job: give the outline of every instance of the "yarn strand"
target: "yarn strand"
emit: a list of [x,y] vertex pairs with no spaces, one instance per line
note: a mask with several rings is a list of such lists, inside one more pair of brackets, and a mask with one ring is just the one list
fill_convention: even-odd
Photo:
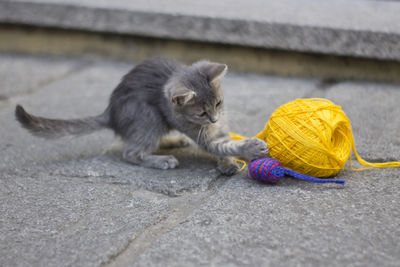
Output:
[[[394,162],[375,163],[373,163],[366,161],[357,153],[353,136],[352,137],[352,146],[353,152],[355,155],[359,163],[364,166],[375,168],[385,168],[400,167],[400,162],[392,161]],[[366,169],[371,169],[369,168],[356,168],[358,169],[352,168],[352,170],[357,171],[365,170]]]

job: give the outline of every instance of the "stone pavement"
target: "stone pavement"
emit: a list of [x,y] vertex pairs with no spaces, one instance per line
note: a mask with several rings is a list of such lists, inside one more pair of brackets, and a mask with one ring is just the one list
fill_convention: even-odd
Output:
[[[109,94],[122,76],[132,67],[132,63],[87,59],[33,57],[14,55],[0,55],[0,245],[0,266],[274,266],[398,266],[400,261],[400,169],[380,169],[353,173],[348,167],[337,176],[347,180],[346,186],[308,183],[288,178],[275,185],[265,185],[248,179],[245,172],[229,178],[221,176],[215,171],[215,159],[193,147],[170,151],[182,162],[178,169],[165,171],[147,169],[125,163],[119,156],[120,147],[110,131],[102,131],[84,137],[47,141],[31,136],[16,123],[13,113],[16,103],[23,104],[31,113],[53,117],[70,118],[100,113],[106,105]],[[270,114],[281,104],[302,97],[325,97],[342,106],[352,122],[357,148],[364,158],[373,161],[400,159],[400,86],[387,84],[341,81],[334,82],[249,74],[229,73],[223,82],[226,103],[232,129],[246,135],[253,135],[262,129]]]

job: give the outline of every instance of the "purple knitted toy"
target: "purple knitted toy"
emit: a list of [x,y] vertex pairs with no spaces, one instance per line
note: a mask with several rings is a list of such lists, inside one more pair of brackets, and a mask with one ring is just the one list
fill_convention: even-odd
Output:
[[317,178],[299,173],[288,169],[283,168],[281,163],[275,159],[271,158],[262,158],[260,159],[255,159],[250,161],[248,168],[248,173],[250,177],[256,180],[265,182],[270,183],[275,183],[279,181],[284,175],[289,175],[295,178],[308,181],[319,183],[337,183],[343,185],[345,184],[345,180],[335,179],[323,179]]

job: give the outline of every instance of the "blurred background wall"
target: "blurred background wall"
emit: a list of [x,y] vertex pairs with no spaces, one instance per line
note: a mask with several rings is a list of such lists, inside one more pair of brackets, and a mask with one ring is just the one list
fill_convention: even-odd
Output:
[[300,76],[309,76],[330,79],[360,79],[396,82],[400,82],[400,5],[400,1],[358,0],[331,0],[327,1],[307,0],[286,0],[274,1],[252,0],[243,1],[227,0],[220,1],[208,0],[199,1],[169,0],[118,0],[114,1],[96,0],[16,0],[10,1],[0,0],[0,52],[11,52],[35,54],[51,54],[84,57],[104,57],[133,61],[155,56],[169,56],[187,63],[203,58],[226,63],[234,70]]

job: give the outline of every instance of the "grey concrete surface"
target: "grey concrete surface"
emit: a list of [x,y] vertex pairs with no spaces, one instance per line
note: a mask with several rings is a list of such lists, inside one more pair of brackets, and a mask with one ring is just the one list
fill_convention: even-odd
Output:
[[347,184],[345,189],[334,186],[322,186],[290,180],[283,181],[278,185],[270,186],[256,183],[242,177],[230,179],[204,204],[177,227],[154,242],[153,246],[138,258],[131,261],[132,266],[398,266],[400,249],[398,245],[400,216],[398,205],[399,170],[374,171],[363,175],[346,173]]
[[[45,85],[70,74],[70,73],[80,69],[81,66],[84,66],[84,62],[71,61],[66,58],[63,63],[55,62],[50,58],[44,58],[40,62],[32,58],[25,57],[21,59],[5,55],[2,59],[6,62],[0,65],[0,78],[2,85],[2,89],[0,99],[5,100],[10,97],[20,94],[27,94],[34,91],[38,88],[45,86]],[[29,77],[29,79],[25,78]]]
[[400,40],[399,23],[400,3],[393,1],[337,0],[325,1],[303,0],[262,1],[256,0],[240,1],[232,0],[218,1],[206,0],[202,1],[164,0],[117,1],[77,0],[1,0],[0,5],[0,22],[53,27],[71,29],[139,35],[144,36],[223,43],[248,46],[352,56],[400,60]]
[[[400,209],[399,205],[400,169],[381,169],[353,172],[347,167],[337,176],[347,180],[346,186],[308,183],[288,178],[273,186],[251,181],[245,171],[231,178],[220,176],[215,170],[215,159],[192,146],[159,153],[172,153],[182,162],[178,169],[165,171],[146,169],[123,162],[119,153],[121,148],[111,132],[101,131],[84,137],[47,141],[31,136],[14,121],[13,112],[16,103],[23,104],[31,113],[52,117],[70,118],[96,114],[102,111],[113,88],[134,63],[84,59],[30,57],[14,55],[0,55],[1,77],[19,77],[0,81],[0,94],[8,96],[0,100],[0,219],[0,266],[271,266],[397,266],[400,259]],[[359,153],[367,159],[375,161],[400,159],[400,86],[388,84],[338,81],[334,82],[251,74],[229,73],[222,83],[232,130],[251,136],[262,129],[269,116],[278,106],[296,98],[307,97],[326,97],[341,105],[351,119]]]
[[1,179],[1,243],[1,266],[97,266],[117,254],[128,244],[132,238],[150,225],[162,219],[169,211],[168,203],[165,196],[144,191],[136,190],[129,185],[111,184],[106,184],[102,181],[95,182],[73,177],[59,176],[42,174],[38,176],[30,175],[28,177],[3,175]]

